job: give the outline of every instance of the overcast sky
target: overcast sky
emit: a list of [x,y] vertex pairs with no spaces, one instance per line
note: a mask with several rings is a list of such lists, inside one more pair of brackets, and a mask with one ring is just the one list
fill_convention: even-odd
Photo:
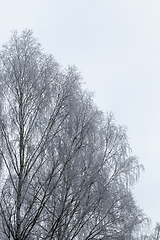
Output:
[[4,43],[8,41],[12,31],[17,29],[19,33],[26,28],[34,30],[34,35],[42,45],[44,52],[53,54],[58,62],[65,67],[75,64],[82,74],[85,83],[85,88],[95,92],[95,102],[104,112],[109,111],[113,111],[118,124],[127,125],[131,146],[133,150],[133,154],[138,156],[140,162],[145,166],[145,172],[141,174],[140,179],[134,190],[136,200],[138,204],[151,219],[153,223],[160,222],[160,1],[158,0],[0,0],[0,47]]

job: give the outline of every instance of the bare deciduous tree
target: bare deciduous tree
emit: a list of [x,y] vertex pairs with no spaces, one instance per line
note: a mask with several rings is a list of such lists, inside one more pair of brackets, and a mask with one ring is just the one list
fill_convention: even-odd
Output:
[[0,97],[1,108],[0,127],[0,159],[2,163],[3,181],[0,194],[1,224],[1,235],[3,239],[25,240],[30,239],[62,240],[75,239],[129,239],[136,226],[143,222],[144,216],[135,203],[130,190],[130,185],[135,183],[139,176],[140,166],[136,157],[132,156],[128,142],[125,128],[116,125],[112,113],[106,116],[94,105],[91,94],[81,90],[81,77],[75,67],[70,67],[66,70],[62,70],[52,56],[43,54],[40,46],[33,37],[31,31],[26,30],[19,36],[15,31],[8,44],[4,45],[0,55],[0,86],[1,90]]

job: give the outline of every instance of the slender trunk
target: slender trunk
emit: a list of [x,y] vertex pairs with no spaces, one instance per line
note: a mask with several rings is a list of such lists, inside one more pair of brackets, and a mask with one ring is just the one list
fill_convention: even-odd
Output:
[[16,221],[16,240],[21,240],[21,204],[22,186],[23,166],[24,168],[24,138],[24,132],[23,117],[22,100],[22,94],[20,95],[19,110],[19,116],[20,132],[19,149],[19,158],[20,162],[19,167],[18,181],[17,198],[17,204]]
[[17,214],[16,218],[16,222],[17,226],[16,231],[16,240],[20,240],[21,224],[21,219],[20,215],[21,209],[21,176],[19,176],[18,188],[17,195],[17,211],[16,216]]

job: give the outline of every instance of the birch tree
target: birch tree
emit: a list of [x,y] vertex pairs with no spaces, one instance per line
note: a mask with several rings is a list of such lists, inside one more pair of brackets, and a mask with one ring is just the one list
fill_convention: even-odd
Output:
[[28,29],[19,35],[14,31],[8,44],[4,45],[0,54],[0,153],[2,183],[0,195],[1,238],[15,240],[44,239],[49,240],[53,239],[62,240],[80,239],[84,240],[95,239],[126,239],[144,219],[144,215],[134,202],[130,188],[138,179],[141,167],[136,157],[132,156],[127,137],[125,128],[116,125],[112,114],[105,115],[95,106],[91,94],[81,89],[81,77],[75,67],[70,67],[64,71],[51,55],[46,55],[42,52],[40,44],[33,37],[33,33]]

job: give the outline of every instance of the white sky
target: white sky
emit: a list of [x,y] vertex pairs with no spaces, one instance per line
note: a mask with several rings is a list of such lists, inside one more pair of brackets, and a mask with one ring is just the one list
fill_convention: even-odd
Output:
[[128,134],[133,153],[139,157],[140,163],[144,164],[145,170],[135,188],[135,197],[139,206],[143,208],[145,213],[152,219],[153,223],[160,222],[160,147],[160,37],[160,0],[44,0],[0,0],[0,47],[4,43],[8,41],[12,30],[17,29],[19,33],[26,28],[34,30],[34,35],[42,45],[44,52],[53,54],[57,60],[64,67],[75,64],[82,74],[86,87],[90,90],[96,92],[95,101],[104,112],[113,110],[118,124],[126,125],[128,128]]

